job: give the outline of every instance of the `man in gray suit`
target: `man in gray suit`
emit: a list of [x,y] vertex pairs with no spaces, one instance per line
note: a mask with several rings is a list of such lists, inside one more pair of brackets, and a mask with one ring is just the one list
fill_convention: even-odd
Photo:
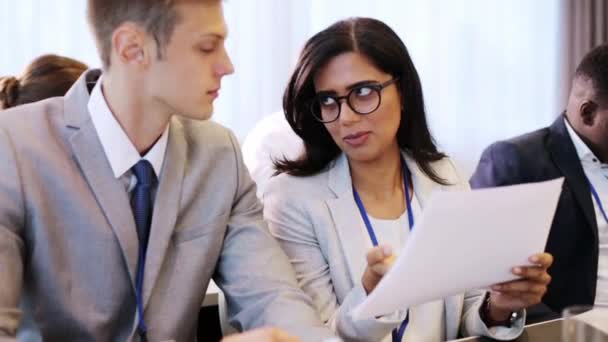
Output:
[[[0,115],[0,338],[16,338],[22,315],[34,321],[34,327],[19,330],[20,336],[39,337],[49,341],[194,340],[197,316],[208,283],[212,276],[226,294],[231,324],[242,331],[272,324],[306,340],[319,340],[330,335],[319,319],[308,297],[298,288],[289,261],[267,230],[253,184],[243,163],[237,141],[227,129],[207,121],[223,77],[234,71],[224,47],[226,32],[220,0],[192,1],[140,0],[88,0],[89,16],[105,69],[87,71],[63,98],[56,98],[11,109]],[[282,336],[266,329],[251,338]]]

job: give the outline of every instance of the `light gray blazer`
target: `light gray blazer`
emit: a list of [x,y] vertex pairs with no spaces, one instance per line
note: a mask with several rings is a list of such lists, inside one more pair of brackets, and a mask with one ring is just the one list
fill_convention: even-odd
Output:
[[[35,324],[22,333],[42,336],[45,341],[121,341],[137,339],[134,283],[138,251],[136,230],[127,192],[121,182],[114,177],[87,110],[89,92],[99,75],[100,71],[90,71],[81,77],[64,98],[56,98],[16,108],[0,113],[0,337],[15,337],[22,310]],[[318,340],[331,334],[318,317],[308,296],[297,287],[295,275],[289,261],[269,232],[262,218],[262,208],[256,197],[256,190],[243,163],[237,140],[226,128],[209,121],[201,122],[174,117],[170,124],[168,147],[156,196],[146,263],[143,290],[145,317],[150,341],[170,340],[183,341],[193,340],[197,329],[197,317],[209,281],[212,277],[227,295],[231,324],[242,330],[271,324],[282,327],[306,340]]]
[[[300,285],[312,298],[323,319],[329,327],[345,340],[390,341],[390,333],[405,317],[403,313],[362,321],[353,321],[350,311],[363,300],[366,295],[361,283],[361,278],[367,265],[365,255],[371,246],[367,232],[352,195],[352,185],[347,157],[343,153],[331,164],[327,171],[308,177],[298,177],[282,174],[271,179],[264,194],[264,215],[274,236],[278,239],[294,265]],[[485,335],[500,339],[511,339],[517,337],[523,329],[523,318],[511,328],[499,327],[488,329],[478,315],[485,291],[472,291],[444,299],[446,318],[445,334],[448,339],[458,338],[459,332],[465,335]],[[469,189],[468,183],[459,177],[452,162],[448,158],[431,164],[438,175],[452,185],[442,186],[429,179],[408,155],[404,153],[407,165],[412,173],[414,191],[422,209],[433,191]]]

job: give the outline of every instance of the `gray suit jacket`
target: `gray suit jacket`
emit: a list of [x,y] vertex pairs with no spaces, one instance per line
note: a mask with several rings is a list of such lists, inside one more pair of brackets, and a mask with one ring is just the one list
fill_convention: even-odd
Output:
[[[405,310],[376,319],[355,321],[350,314],[353,308],[365,299],[366,295],[361,283],[361,278],[367,265],[365,255],[372,245],[353,197],[350,172],[347,158],[342,154],[326,171],[310,177],[296,177],[282,174],[271,179],[264,194],[264,215],[269,224],[271,231],[283,246],[296,270],[299,282],[303,289],[310,294],[323,319],[329,327],[345,340],[368,341],[391,341],[391,331],[405,319]],[[524,319],[520,319],[512,328],[498,327],[488,329],[478,315],[484,291],[472,291],[444,299],[445,305],[445,334],[448,339],[454,339],[460,335],[485,335],[500,339],[513,339],[522,332]],[[436,173],[452,185],[443,187],[426,176],[412,159],[403,153],[411,172],[415,194],[423,210],[432,191],[469,190],[468,183],[459,177],[453,164],[448,158],[431,164]]]
[[[22,312],[34,320],[27,333],[42,336],[45,341],[122,341],[137,338],[134,284],[138,249],[136,231],[128,196],[121,182],[114,177],[87,109],[90,85],[99,77],[99,71],[88,71],[63,98],[56,98],[12,109],[0,114],[0,336],[14,337]],[[319,340],[330,334],[320,321],[308,296],[297,287],[294,273],[285,255],[269,233],[262,219],[262,207],[256,198],[255,187],[243,163],[237,141],[228,130],[212,122],[200,122],[174,117],[170,124],[168,146],[156,196],[146,263],[143,290],[145,317],[151,341],[168,340],[185,341],[194,339],[197,326],[197,315],[211,277],[226,293],[232,325],[242,330],[271,324],[282,327],[306,340]]]

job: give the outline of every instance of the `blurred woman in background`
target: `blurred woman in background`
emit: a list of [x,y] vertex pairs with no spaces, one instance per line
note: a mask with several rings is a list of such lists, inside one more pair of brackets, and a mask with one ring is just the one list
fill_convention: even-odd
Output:
[[66,57],[51,54],[41,56],[37,58],[28,65],[23,73],[20,77],[8,76],[4,77],[0,77],[0,109],[5,109],[24,104],[39,101],[50,97],[63,96],[72,85],[88,67],[83,63],[73,59]]

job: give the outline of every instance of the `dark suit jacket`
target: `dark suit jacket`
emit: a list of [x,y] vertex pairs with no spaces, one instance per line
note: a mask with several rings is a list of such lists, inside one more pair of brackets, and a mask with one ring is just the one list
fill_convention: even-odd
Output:
[[494,143],[484,151],[478,166],[470,181],[472,188],[483,188],[542,181],[565,177],[565,181],[546,246],[546,251],[554,255],[555,261],[549,271],[552,281],[543,300],[544,305],[531,309],[529,318],[534,321],[553,318],[568,306],[578,304],[592,304],[595,298],[598,262],[598,231],[594,208],[587,180],[573,143],[568,132],[562,115],[551,126],[509,140]]

